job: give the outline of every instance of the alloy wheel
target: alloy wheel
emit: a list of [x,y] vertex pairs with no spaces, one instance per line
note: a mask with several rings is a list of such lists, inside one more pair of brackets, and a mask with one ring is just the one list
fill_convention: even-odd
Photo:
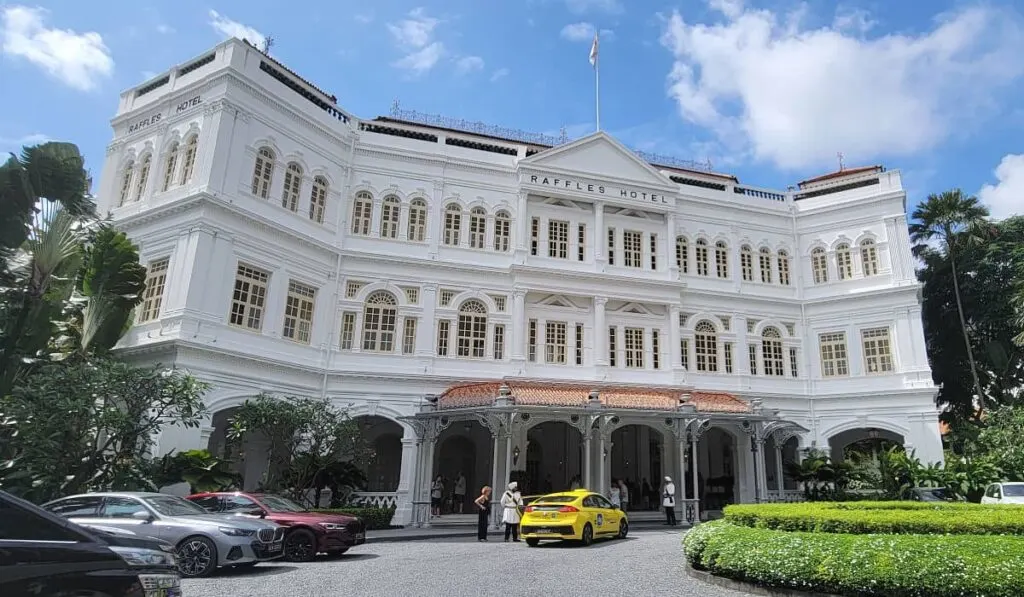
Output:
[[201,538],[193,538],[179,546],[177,552],[179,572],[184,576],[191,577],[195,577],[205,575],[215,565],[213,561],[213,553],[208,541]]

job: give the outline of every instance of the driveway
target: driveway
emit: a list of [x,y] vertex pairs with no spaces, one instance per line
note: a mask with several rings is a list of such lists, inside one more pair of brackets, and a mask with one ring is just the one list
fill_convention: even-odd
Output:
[[223,571],[210,579],[184,580],[184,597],[301,597],[342,595],[360,597],[441,596],[510,597],[546,595],[599,597],[605,595],[647,597],[666,594],[675,597],[742,597],[746,595],[690,579],[682,569],[681,536],[677,530],[634,530],[628,539],[598,542],[588,548],[548,543],[531,549],[523,543],[504,543],[499,539],[480,544],[473,538],[365,544],[344,555],[305,564],[263,564],[245,571]]

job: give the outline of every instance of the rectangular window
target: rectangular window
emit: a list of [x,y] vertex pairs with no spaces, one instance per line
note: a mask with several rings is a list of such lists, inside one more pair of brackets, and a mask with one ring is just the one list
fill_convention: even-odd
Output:
[[657,270],[657,259],[658,247],[657,234],[651,232],[649,236],[650,254],[650,267],[652,271]]
[[493,358],[496,360],[503,360],[504,356],[505,328],[504,324],[496,324],[494,327],[493,342]]
[[614,325],[609,328],[608,346],[609,354],[608,353],[609,360],[609,364],[612,368],[617,366],[617,329]]
[[642,328],[624,328],[625,358],[625,367],[630,368],[644,368],[644,341]]
[[607,233],[607,259],[608,265],[615,265],[615,253],[616,249],[615,236],[615,228],[608,228]]
[[311,331],[316,293],[316,289],[304,284],[294,281],[289,281],[288,292],[286,300],[285,311],[282,333],[282,337],[301,343],[309,344],[311,337]]
[[780,340],[772,338],[762,338],[762,358],[764,375],[783,377],[785,372],[782,342]]
[[577,245],[577,255],[578,261],[582,262],[585,261],[586,237],[586,224],[578,224]]
[[676,238],[676,264],[681,274],[688,274],[688,245],[685,237],[680,236]]
[[752,253],[747,249],[745,248],[741,250],[740,256],[742,277],[743,281],[753,281],[754,278],[753,273],[753,262]]
[[414,287],[404,287],[404,292],[407,298],[408,303],[413,304],[418,304],[419,300],[419,289]]
[[356,281],[348,281],[346,284],[345,297],[350,299],[355,298],[363,287],[365,283]]
[[506,252],[510,249],[511,229],[511,220],[507,217],[503,217],[500,212],[498,216],[495,220],[494,239],[494,250],[500,252]]
[[708,249],[707,242],[703,239],[699,239],[696,243],[695,247],[696,273],[701,276],[709,276]]
[[757,375],[758,370],[757,361],[757,344],[750,344],[748,353],[749,355],[749,366],[751,375]]
[[770,252],[766,249],[762,249],[759,254],[759,262],[761,274],[761,282],[768,284],[772,283],[771,258]]
[[688,339],[681,339],[680,344],[680,364],[684,370],[689,370],[689,343]]
[[356,317],[356,313],[352,312],[344,312],[342,315],[342,323],[340,343],[340,348],[343,350],[351,350],[353,346],[354,336]]
[[537,342],[537,319],[530,319],[528,323],[528,362],[536,362]]
[[450,320],[444,319],[438,321],[437,332],[437,355],[443,357],[448,356],[449,348],[450,324]]
[[449,307],[456,294],[456,291],[449,289],[441,289],[439,297],[440,301],[440,306],[445,307]]
[[733,373],[733,345],[730,341],[723,344],[724,356],[724,364],[725,372],[730,374]]
[[539,230],[540,222],[539,218],[535,217],[531,219],[531,233],[530,256],[537,256],[539,247]]
[[269,273],[239,263],[237,270],[234,287],[229,324],[257,331],[261,330],[263,313],[268,286]]
[[554,322],[548,321],[546,325],[545,362],[551,364],[566,364],[566,322]]
[[654,369],[660,369],[660,338],[658,330],[652,330],[652,365]]
[[790,373],[792,377],[796,378],[798,375],[797,348],[789,348]]
[[495,307],[498,312],[506,312],[506,295],[491,295],[491,299],[494,301]]
[[623,231],[623,266],[629,267],[642,268],[642,233],[637,231]]
[[787,286],[791,285],[790,270],[790,263],[788,255],[780,253],[778,257],[779,277],[780,284]]
[[569,223],[564,221],[548,220],[548,256],[552,258],[568,259],[568,235]]
[[889,373],[894,370],[889,329],[885,328],[862,330],[862,338],[865,362],[865,371],[869,374]]
[[847,349],[845,333],[841,332],[819,334],[819,349],[821,360],[822,377],[843,377],[849,374]]
[[402,353],[409,355],[415,353],[417,318],[405,318],[404,325],[403,336]]
[[139,309],[138,322],[140,323],[156,319],[160,313],[169,263],[169,259],[165,258],[150,263],[147,269],[143,299]]
[[462,357],[481,358],[485,357],[486,348],[487,328],[486,317],[460,314],[457,323],[457,356]]
[[583,344],[584,336],[584,328],[583,324],[576,324],[575,329],[575,347],[576,365],[583,365],[584,353],[584,348]]

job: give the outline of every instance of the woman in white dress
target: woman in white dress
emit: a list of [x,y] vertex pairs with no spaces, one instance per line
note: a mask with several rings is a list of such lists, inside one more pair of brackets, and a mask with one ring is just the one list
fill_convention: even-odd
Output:
[[675,507],[675,486],[670,476],[665,476],[664,481],[664,485],[662,495],[662,503],[666,516],[666,525],[672,526],[676,526],[677,522],[674,509]]
[[519,542],[519,523],[521,518],[519,510],[523,504],[521,495],[516,482],[511,482],[501,499],[501,504],[503,508],[503,513],[502,520],[505,525],[505,532],[504,541],[508,542],[511,535],[513,542]]
[[613,479],[610,488],[609,496],[611,504],[616,508],[621,508],[621,492],[620,487],[617,480]]

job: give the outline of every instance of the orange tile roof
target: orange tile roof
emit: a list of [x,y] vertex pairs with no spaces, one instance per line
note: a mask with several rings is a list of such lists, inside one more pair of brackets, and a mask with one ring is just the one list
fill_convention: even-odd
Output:
[[544,406],[585,407],[588,402],[590,392],[597,389],[601,405],[613,408],[658,410],[675,410],[684,402],[693,404],[698,412],[737,413],[749,413],[751,409],[748,403],[731,394],[720,392],[689,391],[678,389],[638,388],[590,385],[530,382],[515,382],[488,381],[453,386],[441,395],[437,403],[439,409],[460,408],[491,405],[498,396],[502,383],[509,387],[517,405]]
[[801,181],[798,184],[801,188],[805,185],[823,182],[836,178],[858,174],[878,169],[883,171],[884,167],[881,165],[867,166],[843,169],[830,173]]

